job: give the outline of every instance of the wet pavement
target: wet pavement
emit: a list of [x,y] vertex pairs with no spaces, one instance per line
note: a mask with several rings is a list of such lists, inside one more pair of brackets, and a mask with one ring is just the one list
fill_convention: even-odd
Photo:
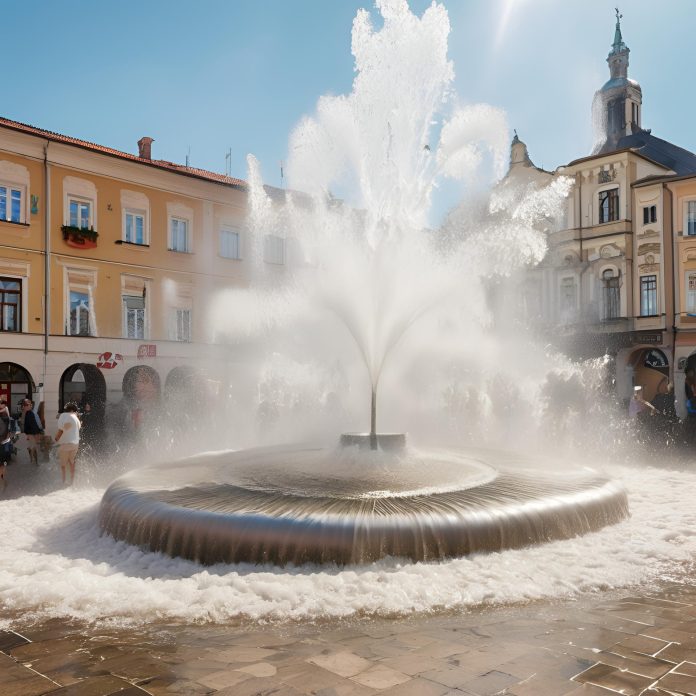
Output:
[[696,694],[696,584],[674,583],[649,592],[600,594],[571,601],[476,609],[456,614],[306,623],[215,625],[153,625],[128,629],[95,625],[85,626],[57,620],[31,625],[27,617],[12,616],[12,630],[0,631],[0,693],[4,696],[104,696],[217,694],[221,696],[301,695],[338,696],[378,694],[390,696],[494,695],[524,696],[639,695]]

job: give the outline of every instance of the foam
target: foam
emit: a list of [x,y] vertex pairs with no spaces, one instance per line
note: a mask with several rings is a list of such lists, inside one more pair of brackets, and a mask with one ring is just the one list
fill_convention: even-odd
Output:
[[[23,621],[56,617],[135,624],[160,620],[191,622],[223,622],[236,619],[284,621],[369,615],[392,615],[449,610],[461,611],[484,603],[493,605],[570,596],[639,584],[655,584],[684,572],[696,553],[696,502],[685,493],[696,485],[696,473],[661,469],[615,467],[609,471],[627,486],[632,515],[630,520],[583,537],[526,549],[479,555],[442,563],[410,564],[388,559],[368,566],[340,569],[329,567],[284,568],[222,565],[205,568],[191,562],[150,553],[99,535],[97,519],[101,489],[65,489],[41,497],[31,496],[0,502],[0,523],[4,532],[0,556],[0,602],[6,616],[21,611]],[[12,619],[4,618],[0,626],[8,626]]]

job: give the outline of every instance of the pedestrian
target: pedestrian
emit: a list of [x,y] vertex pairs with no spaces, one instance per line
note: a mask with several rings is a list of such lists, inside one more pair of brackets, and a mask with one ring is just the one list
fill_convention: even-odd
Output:
[[23,423],[23,431],[26,437],[27,443],[27,450],[30,458],[30,462],[38,467],[38,449],[43,431],[40,421],[34,410],[34,402],[26,397],[22,403]]
[[64,412],[60,414],[58,421],[58,429],[54,440],[59,444],[58,456],[60,465],[63,485],[66,481],[66,471],[69,467],[70,473],[70,485],[74,481],[76,457],[80,440],[80,430],[81,426],[80,421],[77,415],[78,411],[77,405],[73,402],[68,402],[64,408]]
[[629,403],[628,412],[630,418],[640,418],[648,413],[653,416],[656,412],[656,408],[649,402],[644,399],[642,386],[635,386],[634,388],[633,395]]
[[6,474],[7,465],[11,464],[11,458],[13,450],[13,445],[10,432],[8,429],[4,437],[0,437],[0,478],[2,489],[3,490],[7,487]]

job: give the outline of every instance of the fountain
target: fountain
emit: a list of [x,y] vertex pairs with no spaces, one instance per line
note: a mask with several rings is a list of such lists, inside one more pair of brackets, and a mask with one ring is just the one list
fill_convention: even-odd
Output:
[[[471,182],[486,164],[500,175],[508,139],[503,113],[484,105],[458,107],[452,93],[453,68],[447,57],[448,18],[443,6],[434,4],[418,19],[403,0],[378,0],[384,27],[374,30],[368,12],[359,12],[352,27],[356,74],[351,95],[321,98],[315,118],[304,118],[291,137],[289,175],[294,191],[272,196],[263,185],[256,161],[249,160],[251,249],[248,257],[255,266],[254,290],[235,292],[221,300],[233,334],[244,314],[265,327],[310,319],[341,335],[340,343],[356,346],[369,376],[370,432],[343,434],[335,446],[288,445],[200,455],[174,463],[135,470],[116,480],[103,495],[99,520],[104,533],[147,549],[204,563],[370,563],[386,557],[431,561],[573,537],[622,520],[628,513],[626,494],[619,485],[590,469],[569,467],[524,456],[469,448],[455,451],[412,448],[402,433],[379,433],[377,428],[378,390],[385,369],[404,359],[404,349],[420,326],[449,328],[464,316],[464,324],[477,322],[475,307],[484,306],[484,281],[541,259],[546,245],[535,223],[558,212],[570,185],[561,179],[545,189],[519,189],[504,181],[491,192],[483,215],[472,221],[453,214],[441,234],[430,230],[428,215],[435,183],[444,176]],[[284,278],[262,261],[264,239],[285,236],[295,270]],[[430,351],[441,337],[431,335],[418,347]]]

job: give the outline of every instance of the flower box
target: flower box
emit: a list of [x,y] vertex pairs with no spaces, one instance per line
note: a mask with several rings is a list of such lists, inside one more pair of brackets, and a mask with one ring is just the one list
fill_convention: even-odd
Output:
[[76,248],[86,249],[95,248],[97,245],[98,232],[92,228],[81,228],[69,225],[63,225],[61,228],[63,238],[67,245]]

